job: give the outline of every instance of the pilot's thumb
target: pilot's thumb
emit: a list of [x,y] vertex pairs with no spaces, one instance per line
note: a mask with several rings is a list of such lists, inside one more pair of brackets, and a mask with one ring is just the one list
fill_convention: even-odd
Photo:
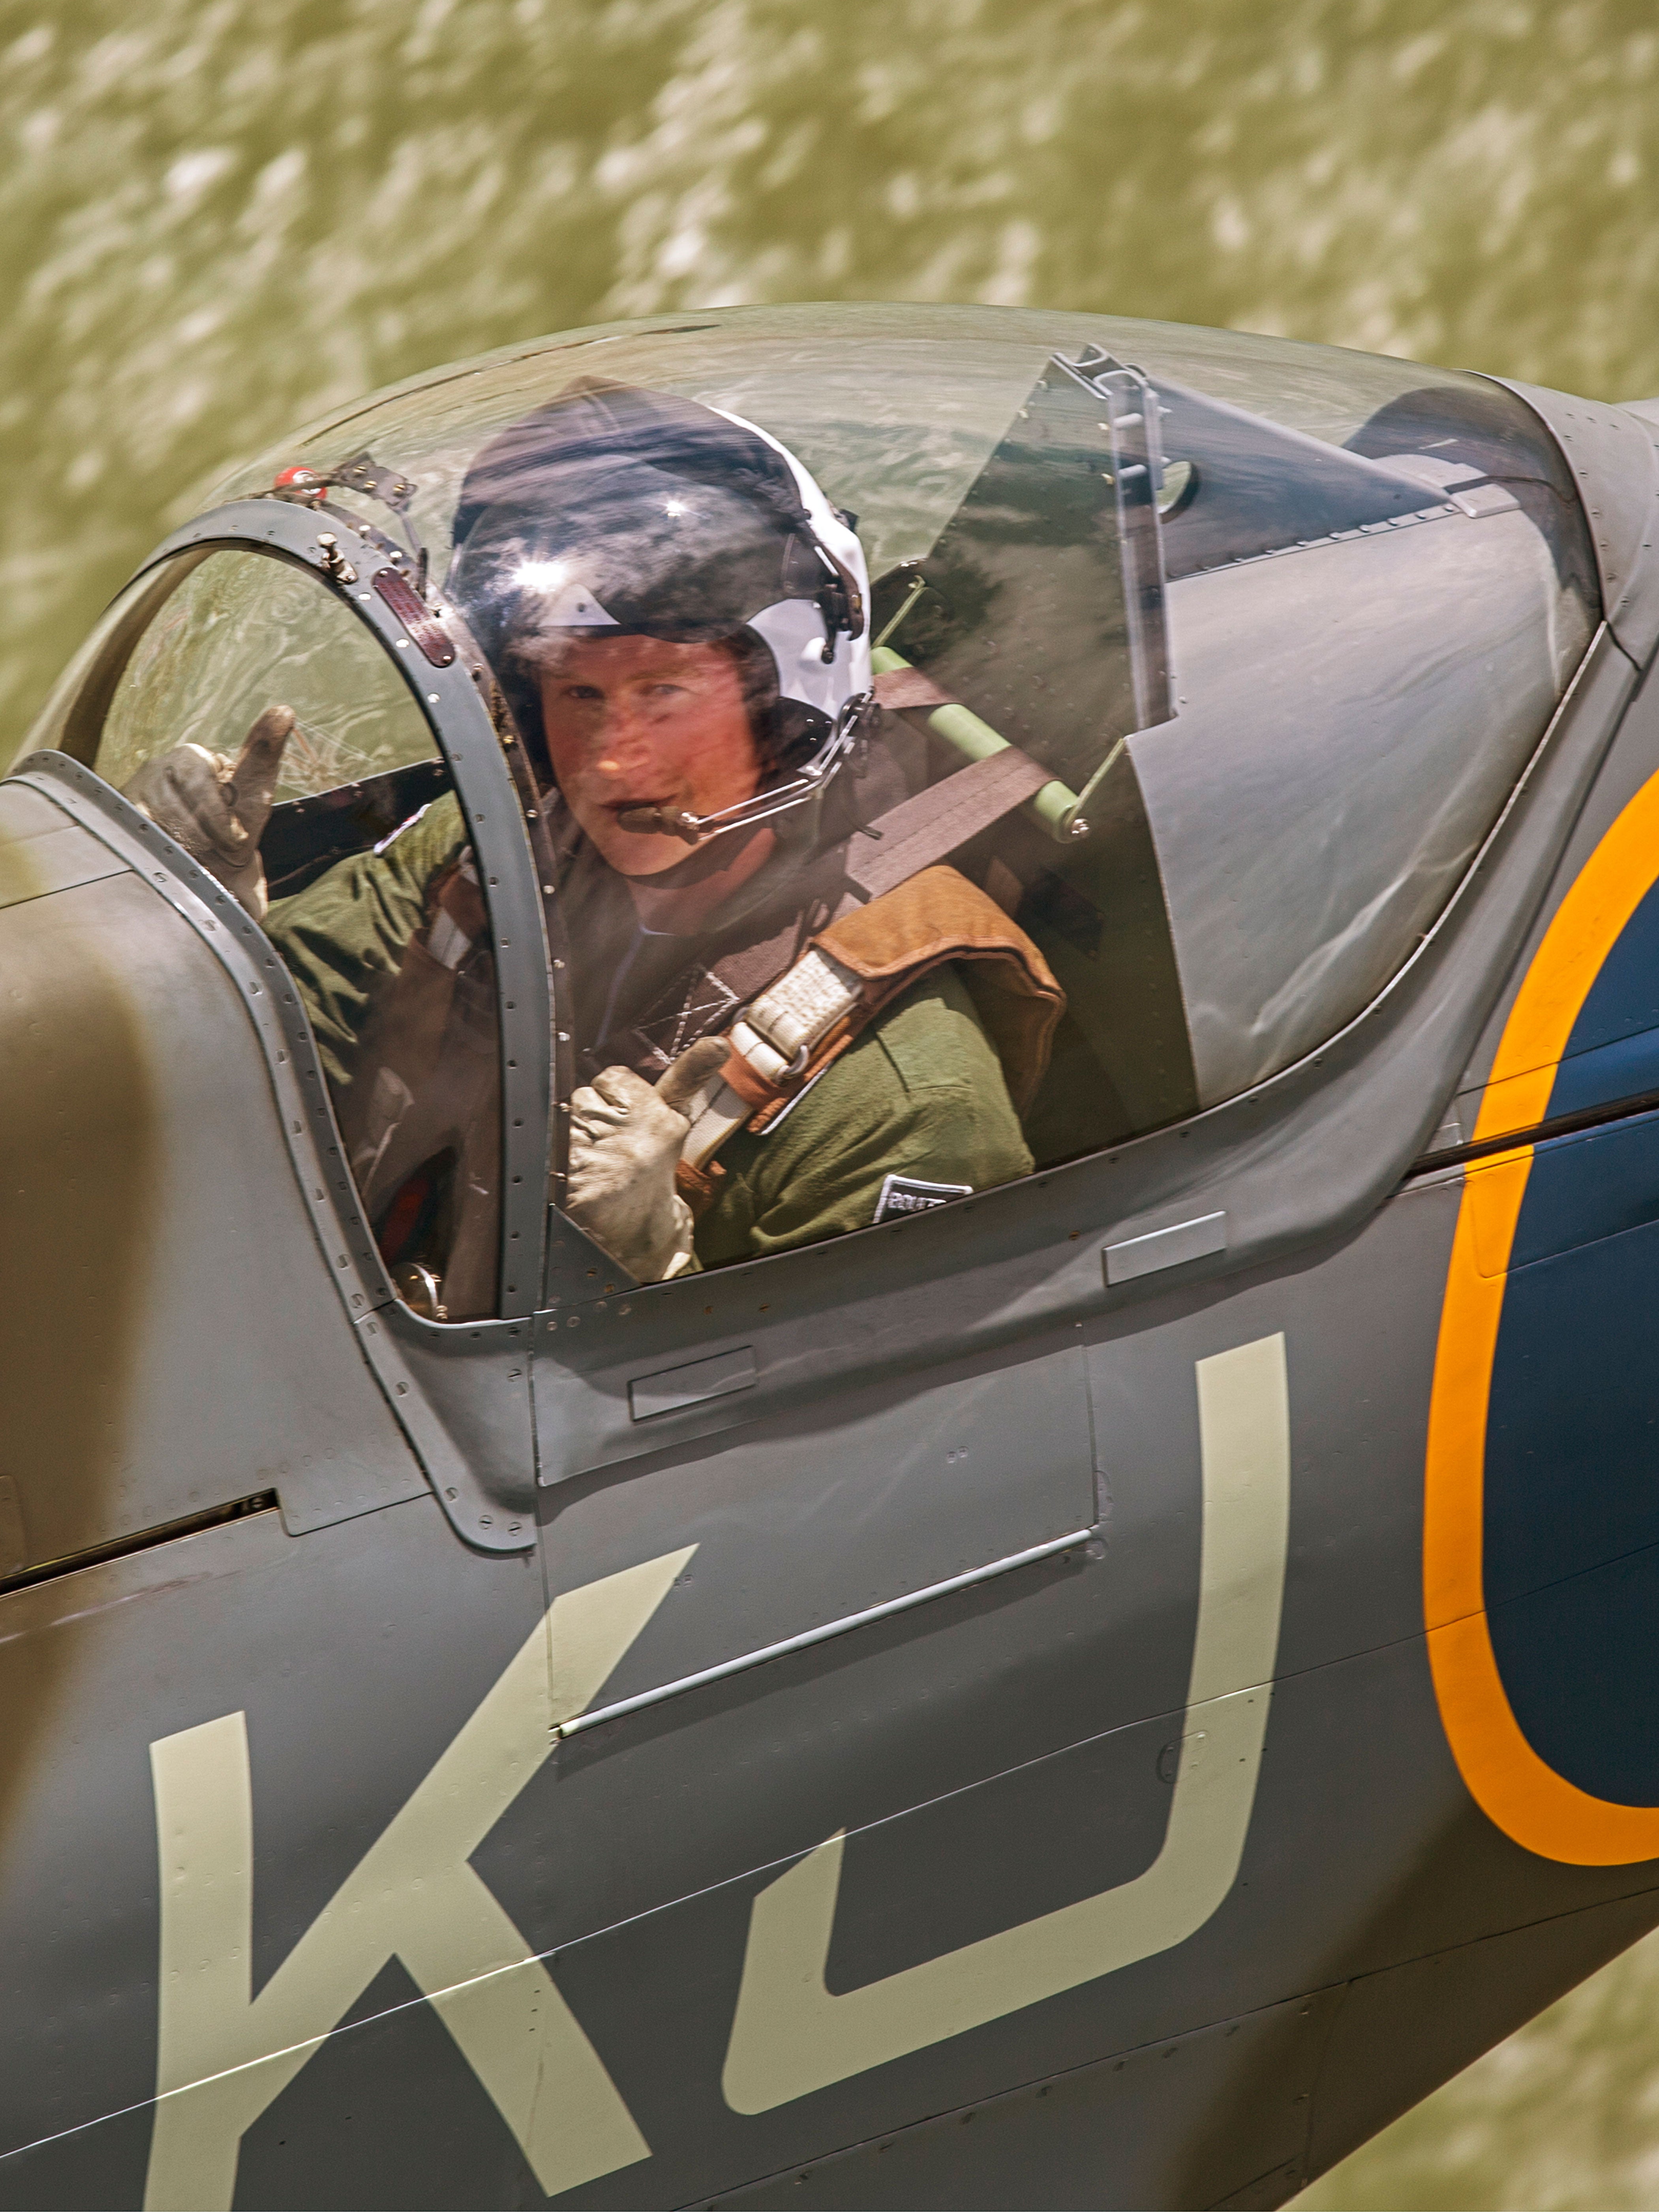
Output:
[[690,1121],[694,1120],[712,1091],[730,1049],[724,1037],[705,1036],[687,1048],[664,1073],[656,1085],[657,1096],[663,1103]]
[[293,709],[286,705],[274,704],[264,709],[252,726],[231,770],[235,815],[256,842],[262,835],[270,812],[285,747],[296,721]]

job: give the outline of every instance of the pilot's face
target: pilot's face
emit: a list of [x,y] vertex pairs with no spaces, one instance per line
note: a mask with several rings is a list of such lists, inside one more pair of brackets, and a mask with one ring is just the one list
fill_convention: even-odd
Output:
[[737,665],[719,645],[673,643],[631,635],[570,639],[538,673],[550,762],[557,784],[583,830],[611,866],[629,877],[652,877],[685,860],[689,848],[673,836],[624,830],[617,817],[626,809],[653,805],[705,816],[751,797],[760,781],[760,764]]

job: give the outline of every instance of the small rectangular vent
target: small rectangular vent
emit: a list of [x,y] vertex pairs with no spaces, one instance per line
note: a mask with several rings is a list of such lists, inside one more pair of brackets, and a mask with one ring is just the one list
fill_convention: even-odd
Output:
[[1227,1243],[1225,1212],[1217,1212],[1103,1248],[1107,1285],[1116,1285],[1184,1262],[1225,1250]]
[[629,1385],[631,1418],[637,1422],[752,1387],[757,1379],[757,1364],[752,1347],[745,1347],[635,1379]]

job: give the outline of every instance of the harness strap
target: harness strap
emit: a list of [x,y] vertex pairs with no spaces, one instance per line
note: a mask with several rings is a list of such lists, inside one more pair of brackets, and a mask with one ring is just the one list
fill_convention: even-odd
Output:
[[932,711],[945,706],[963,703],[952,694],[941,690],[935,681],[920,668],[908,663],[880,672],[873,677],[872,690],[878,705],[892,712]]
[[750,1006],[728,1034],[726,1061],[698,1095],[685,1103],[693,1122],[682,1151],[680,1188],[695,1209],[714,1193],[710,1163],[720,1147],[744,1122],[759,1133],[839,1055],[886,1005],[933,969],[957,962],[1000,1060],[1017,1112],[1025,1110],[1045,1071],[1066,997],[1036,947],[994,902],[954,869],[935,865],[836,920],[815,935],[804,956]]
[[[1026,755],[1012,747],[956,771],[943,781],[909,797],[852,835],[841,878],[851,893],[823,900],[819,911],[826,920],[854,911],[938,863],[1022,804],[1048,780],[1046,772]],[[708,970],[740,1006],[774,981],[801,955],[811,938],[804,921],[795,921],[763,942],[742,947],[717,959]]]
[[[1049,783],[1049,771],[1012,745],[980,759],[903,801],[854,835],[845,870],[849,896],[788,966],[752,1000],[729,1029],[725,1066],[680,1103],[693,1123],[683,1147],[678,1188],[696,1212],[712,1200],[720,1172],[714,1157],[739,1126],[761,1133],[843,1051],[884,1006],[933,968],[957,961],[1001,1064],[1015,1110],[1024,1113],[1045,1071],[1066,998],[1036,946],[991,900],[944,860]],[[946,696],[919,670],[881,678],[883,707],[896,711],[944,703]],[[757,988],[761,952],[776,958],[779,939],[718,962],[712,972],[741,1000]]]
[[938,863],[1013,810],[1052,780],[1049,772],[1018,749],[1011,746],[969,764],[891,809],[862,834],[873,843],[873,850],[864,851],[856,835],[848,869],[848,882],[868,900],[882,896]]

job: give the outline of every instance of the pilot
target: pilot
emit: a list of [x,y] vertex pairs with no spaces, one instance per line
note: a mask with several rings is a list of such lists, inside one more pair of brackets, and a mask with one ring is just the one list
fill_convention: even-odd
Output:
[[[571,1071],[565,1211],[640,1281],[807,1243],[1012,1179],[1032,1167],[1017,1109],[1035,1090],[1064,1000],[1036,948],[988,896],[939,860],[949,836],[935,836],[919,870],[872,897],[855,884],[859,855],[881,850],[883,817],[927,780],[918,741],[871,705],[865,563],[857,535],[792,454],[753,426],[693,400],[587,381],[505,429],[474,461],[461,491],[446,605],[495,678],[497,726],[532,765],[540,855],[556,881],[547,907]],[[266,926],[299,982],[322,1048],[365,1202],[378,1227],[437,1124],[413,1104],[471,978],[474,1055],[446,1085],[457,1175],[489,1181],[494,1121],[484,911],[458,805],[451,795],[270,912]],[[264,759],[283,734],[269,709],[238,766],[152,763],[150,809],[258,912],[248,860],[270,804]],[[242,836],[216,822],[210,783]]]

